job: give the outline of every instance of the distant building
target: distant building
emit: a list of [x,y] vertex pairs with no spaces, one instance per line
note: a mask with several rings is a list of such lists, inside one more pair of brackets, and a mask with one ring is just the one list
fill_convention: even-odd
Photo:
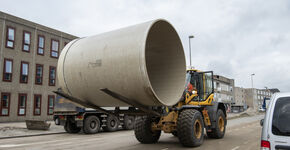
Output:
[[232,109],[235,111],[239,111],[237,112],[243,111],[247,109],[246,100],[246,90],[244,88],[238,87],[234,87],[234,102],[232,104]]
[[254,110],[258,110],[262,106],[264,98],[269,98],[275,93],[273,93],[268,89],[258,89],[252,88],[243,89],[245,90],[245,96],[246,104],[250,107],[256,109]]
[[226,104],[230,107],[234,101],[234,88],[235,84],[234,83],[234,79],[227,78],[223,76],[219,75],[214,75],[213,77],[214,81],[214,85],[215,95],[214,93],[215,99],[216,101],[225,103]]
[[51,28],[41,25],[1,12],[0,13],[0,82],[0,122],[15,121],[23,121],[27,119],[36,119],[41,120],[52,119],[55,95],[52,91],[56,90],[58,85],[56,74],[57,61],[61,51],[66,44],[77,37]]

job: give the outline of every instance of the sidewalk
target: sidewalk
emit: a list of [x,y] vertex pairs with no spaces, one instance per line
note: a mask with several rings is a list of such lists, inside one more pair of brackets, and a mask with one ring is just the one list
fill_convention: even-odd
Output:
[[238,113],[227,113],[227,119],[229,120],[243,117],[247,117],[260,115],[264,115],[266,113],[264,112],[259,112],[254,110],[250,108],[246,110],[246,111]]
[[20,136],[29,136],[33,135],[34,136],[38,135],[51,134],[61,133],[65,132],[63,128],[63,126],[58,126],[54,124],[54,121],[49,121],[49,123],[51,123],[50,129],[45,131],[43,130],[28,130],[26,127],[26,123],[24,122],[14,122],[4,123],[0,123],[0,139],[7,138],[15,137]]

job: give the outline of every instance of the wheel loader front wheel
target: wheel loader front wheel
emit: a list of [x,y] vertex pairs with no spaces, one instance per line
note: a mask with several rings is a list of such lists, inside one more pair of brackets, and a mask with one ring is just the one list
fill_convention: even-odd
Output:
[[204,125],[201,113],[197,110],[193,109],[187,109],[180,112],[177,122],[177,131],[179,140],[182,145],[188,147],[195,147],[199,146],[203,143],[204,137]]
[[159,139],[161,134],[161,131],[152,131],[152,123],[156,120],[154,120],[155,118],[148,116],[138,116],[135,121],[135,123],[134,130],[136,139],[141,143],[146,144],[156,143]]

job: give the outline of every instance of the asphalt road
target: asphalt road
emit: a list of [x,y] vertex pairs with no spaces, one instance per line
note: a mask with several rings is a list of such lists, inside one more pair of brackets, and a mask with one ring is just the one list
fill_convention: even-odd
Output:
[[0,139],[0,149],[3,150],[61,150],[77,150],[81,149],[86,150],[96,150],[103,149],[101,150],[114,149],[131,150],[135,149],[142,150],[157,150],[184,149],[207,150],[211,149],[220,150],[254,150],[259,149],[260,142],[261,128],[259,124],[259,120],[264,116],[256,116],[250,117],[240,118],[228,121],[228,124],[225,137],[222,139],[209,139],[205,136],[205,141],[201,147],[193,148],[188,148],[182,147],[179,143],[178,139],[170,134],[162,134],[162,135],[158,143],[154,144],[140,144],[135,138],[133,131],[121,131],[108,133],[105,132],[97,134],[92,135],[78,134],[60,134],[40,136],[6,139]]

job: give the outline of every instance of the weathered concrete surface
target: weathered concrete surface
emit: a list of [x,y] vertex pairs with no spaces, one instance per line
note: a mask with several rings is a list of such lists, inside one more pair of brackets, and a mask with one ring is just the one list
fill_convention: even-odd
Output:
[[218,150],[250,150],[259,149],[261,130],[259,123],[259,120],[264,117],[260,114],[259,116],[247,117],[237,119],[229,120],[229,125],[227,129],[225,137],[222,139],[209,139],[206,137],[204,142],[201,147],[193,148],[185,148],[180,145],[178,139],[170,134],[162,134],[159,142],[155,144],[141,144],[135,139],[133,131],[106,132],[98,134],[91,135],[79,134],[62,134],[32,137],[10,139],[6,139],[0,140],[0,149],[3,150],[40,150],[38,149],[47,150],[77,150],[79,149],[94,150],[98,149],[107,150],[115,149],[130,150],[136,149],[141,150],[156,149],[160,150],[179,149],[184,150],[184,149],[207,150],[213,149]]
[[172,105],[176,104],[180,98],[185,87],[186,69],[185,56],[181,41],[177,33],[171,24],[164,20],[155,20],[93,36],[77,39],[67,44],[61,53],[58,63],[57,72],[60,86],[64,92],[83,101],[88,101],[98,106],[128,106],[128,105],[100,91],[103,88],[107,88],[128,98],[133,101],[149,106]]

